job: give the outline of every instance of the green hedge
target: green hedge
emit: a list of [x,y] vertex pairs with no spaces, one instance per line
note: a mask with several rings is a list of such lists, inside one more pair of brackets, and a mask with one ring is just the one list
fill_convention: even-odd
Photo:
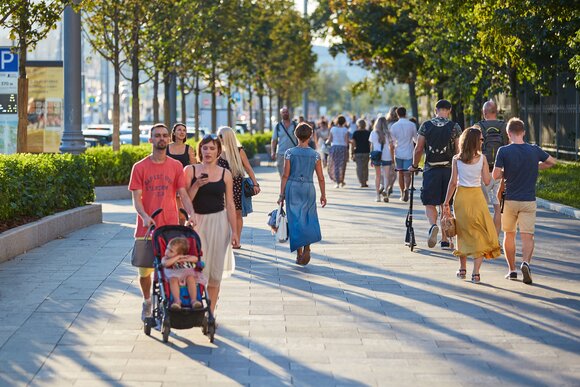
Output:
[[121,145],[119,152],[114,152],[110,146],[101,146],[88,148],[85,153],[86,156],[91,158],[94,164],[94,177],[96,186],[107,186],[128,184],[132,167],[134,163],[142,159],[151,153],[151,144],[142,144],[137,146],[129,145]]
[[576,162],[567,162],[559,160],[557,165],[549,169],[540,171],[537,183],[537,196],[541,198],[577,208],[580,208],[580,190],[577,189],[580,185],[580,163]]
[[0,221],[14,220],[19,218],[47,216],[56,212],[82,206],[94,200],[94,166],[90,158],[84,155],[76,156],[68,154],[16,154],[14,155],[0,155],[0,217]]
[[268,133],[258,133],[253,135],[257,145],[257,149],[258,153],[267,153],[266,150],[265,146],[270,144],[271,142],[272,133],[270,132]]
[[238,134],[237,137],[244,149],[249,159],[253,158],[256,153],[266,153],[265,145],[270,144],[271,140],[271,133],[259,133],[255,134]]

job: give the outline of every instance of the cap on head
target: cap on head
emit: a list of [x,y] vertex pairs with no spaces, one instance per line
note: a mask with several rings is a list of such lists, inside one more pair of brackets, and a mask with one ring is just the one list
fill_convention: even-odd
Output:
[[435,108],[438,110],[441,109],[451,110],[452,109],[452,105],[450,101],[443,99],[442,99],[436,102]]

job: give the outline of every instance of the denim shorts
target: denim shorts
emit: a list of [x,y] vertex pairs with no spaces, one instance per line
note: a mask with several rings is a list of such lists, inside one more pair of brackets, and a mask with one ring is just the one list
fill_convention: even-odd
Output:
[[388,166],[392,165],[392,161],[391,160],[387,161],[386,160],[382,160],[379,162],[375,162],[371,161],[371,165],[374,166]]
[[431,168],[423,173],[423,184],[421,190],[421,198],[423,205],[441,205],[445,200],[448,186],[451,176],[451,168],[443,167]]
[[412,159],[404,159],[396,158],[396,168],[398,169],[402,169],[407,170],[412,164]]

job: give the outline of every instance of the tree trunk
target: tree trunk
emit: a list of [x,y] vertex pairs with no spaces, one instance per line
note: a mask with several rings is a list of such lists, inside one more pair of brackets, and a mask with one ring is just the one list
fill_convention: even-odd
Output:
[[411,114],[408,116],[413,116],[417,118],[419,120],[418,104],[416,90],[416,79],[414,75],[412,75],[408,83],[409,93],[409,99],[411,107]]
[[199,83],[199,75],[196,75],[195,81],[194,94],[195,97],[194,102],[194,106],[195,124],[194,122],[195,130],[195,139],[196,143],[199,139],[200,121],[199,112],[200,114],[199,98],[200,94]]
[[216,85],[216,66],[215,62],[212,63],[211,84],[211,132],[216,134],[217,128],[217,99],[216,92],[217,94]]
[[164,121],[165,126],[169,129],[171,122],[170,124],[171,119],[170,108],[169,100],[170,96],[171,73],[167,72],[164,72],[163,85],[164,83],[164,99],[163,103]]
[[25,37],[25,35],[21,35],[19,43],[19,71],[18,84],[17,107],[18,117],[17,140],[17,153],[23,153],[27,152],[27,146],[28,116],[27,118],[28,110],[28,82],[26,70],[27,44]]
[[140,85],[139,78],[139,52],[138,31],[135,39],[134,39],[131,58],[132,74],[131,80],[132,98],[132,144],[137,146],[140,142],[140,134],[139,130],[140,120],[140,109],[139,86]]
[[159,106],[158,94],[159,90],[159,71],[155,71],[153,86],[153,119],[154,123],[159,123],[160,121]]
[[[120,66],[117,62],[114,65],[114,77],[113,100],[113,111],[112,116],[113,128],[113,132],[119,132],[120,124],[120,100],[119,87],[121,74],[120,73]],[[113,149],[115,152],[115,148],[113,145]]]
[[519,117],[519,110],[518,91],[517,70],[512,67],[509,71],[510,95],[510,99],[511,111],[512,117]]
[[248,124],[248,128],[251,129],[253,125],[252,123],[253,121],[253,102],[252,104],[253,98],[253,94],[251,85],[248,85],[248,96],[249,94],[248,101],[248,107],[249,113]]
[[273,92],[271,88],[268,89],[269,107],[269,114],[268,118],[269,126],[269,130],[272,131],[273,129],[272,120],[273,110],[272,106]]
[[258,95],[259,99],[259,125],[258,123],[259,132],[262,133],[264,132],[265,121],[264,112],[264,97],[261,91]]
[[181,104],[181,108],[182,124],[186,124],[187,119],[186,104],[185,81],[183,77],[180,77],[180,84]]

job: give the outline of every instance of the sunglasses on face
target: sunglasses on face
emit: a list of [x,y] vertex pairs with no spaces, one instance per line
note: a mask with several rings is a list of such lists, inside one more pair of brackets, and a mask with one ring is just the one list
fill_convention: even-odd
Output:
[[212,134],[207,134],[204,136],[202,140],[204,141],[207,140],[217,140],[218,138],[219,137],[215,134],[211,133]]

